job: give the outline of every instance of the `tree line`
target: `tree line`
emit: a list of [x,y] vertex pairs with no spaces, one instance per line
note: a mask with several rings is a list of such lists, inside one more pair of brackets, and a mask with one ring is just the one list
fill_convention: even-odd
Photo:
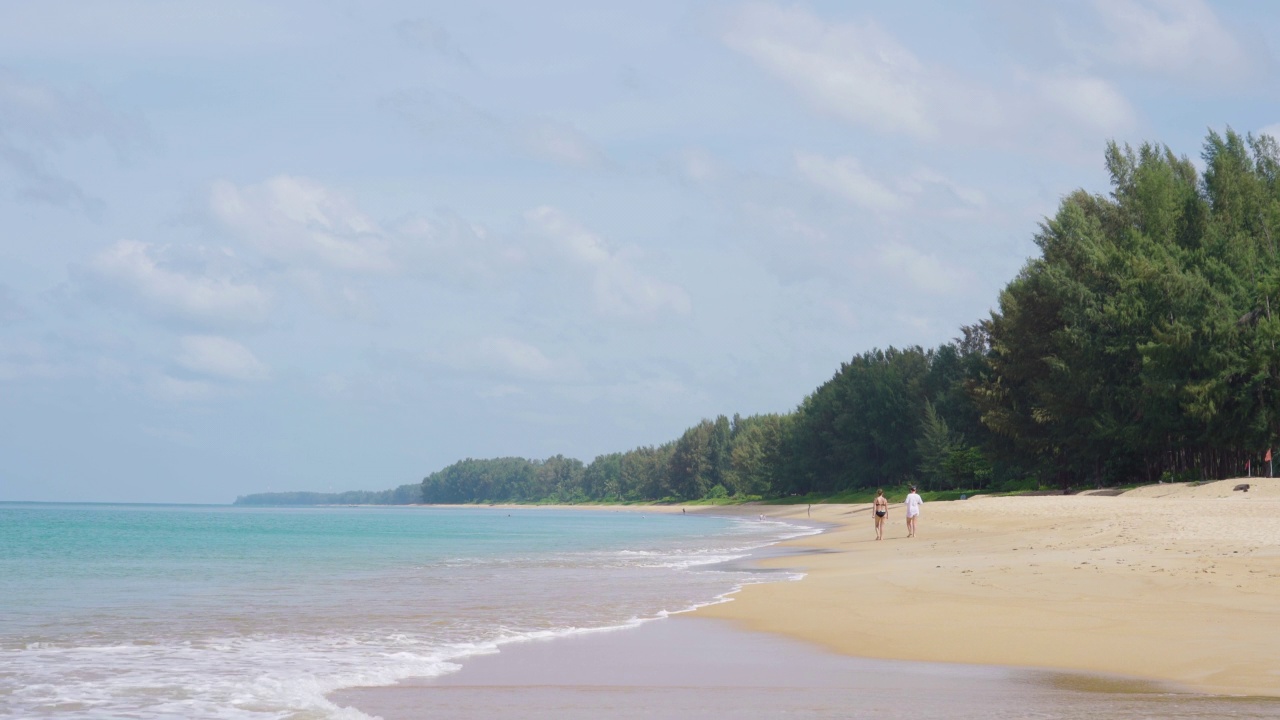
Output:
[[913,482],[932,490],[1090,487],[1171,479],[1215,479],[1244,474],[1246,461],[1257,467],[1280,433],[1280,152],[1272,137],[1243,135],[1209,132],[1202,153],[1204,171],[1160,144],[1108,145],[1104,156],[1112,187],[1106,196],[1079,190],[1062,199],[1055,215],[1043,221],[1034,239],[1039,252],[1000,293],[997,308],[937,348],[875,349],[855,355],[789,413],[702,420],[668,443],[598,456],[588,464],[570,458],[463,460],[423,479],[419,500],[432,503],[634,501],[827,494]]
[[410,483],[393,489],[381,491],[349,491],[334,493],[311,492],[307,491],[260,493],[237,497],[233,504],[238,505],[391,505],[420,503],[422,495],[421,483]]

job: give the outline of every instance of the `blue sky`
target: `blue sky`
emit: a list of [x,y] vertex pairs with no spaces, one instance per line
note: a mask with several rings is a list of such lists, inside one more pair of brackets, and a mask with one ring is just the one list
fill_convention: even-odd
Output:
[[991,310],[999,290],[1033,253],[1036,224],[1076,187],[1105,193],[1104,143],[1158,141],[1196,159],[1208,128],[1280,134],[1276,56],[1280,7],[1268,2],[700,2],[167,2],[88,0],[53,3],[0,2],[0,500],[222,502],[252,491],[382,489],[414,481],[462,457],[594,455],[664,442],[705,416],[789,411],[853,354],[878,346],[937,345]]

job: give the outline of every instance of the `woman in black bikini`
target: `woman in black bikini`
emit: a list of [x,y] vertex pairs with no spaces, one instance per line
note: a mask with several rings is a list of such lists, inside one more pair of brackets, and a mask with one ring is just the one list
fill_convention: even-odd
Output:
[[883,529],[889,504],[883,494],[883,490],[879,489],[873,505],[876,540],[883,540]]

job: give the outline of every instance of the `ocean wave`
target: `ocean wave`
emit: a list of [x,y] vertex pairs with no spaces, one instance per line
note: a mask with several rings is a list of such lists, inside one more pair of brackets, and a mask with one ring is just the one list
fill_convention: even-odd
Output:
[[[756,549],[817,531],[789,524],[754,521],[723,523],[712,533],[656,538],[631,547],[474,558],[462,555],[404,565],[369,593],[355,585],[349,598],[308,605],[322,591],[301,584],[271,591],[295,593],[282,599],[267,595],[256,598],[261,607],[226,608],[229,599],[209,602],[226,617],[190,622],[194,616],[159,607],[169,618],[104,616],[91,633],[57,632],[55,624],[9,640],[0,651],[0,718],[135,718],[145,720],[212,718],[219,720],[366,720],[365,714],[333,704],[328,694],[346,687],[389,685],[410,677],[436,677],[457,670],[467,658],[498,652],[506,644],[540,641],[579,634],[617,631],[731,599],[746,584],[801,578],[799,574],[758,573],[738,566],[709,574],[706,568],[746,558]],[[599,603],[600,587],[616,594]],[[328,583],[325,591],[343,593],[343,586]],[[311,608],[325,616],[301,617]],[[220,625],[237,631],[209,632]]]

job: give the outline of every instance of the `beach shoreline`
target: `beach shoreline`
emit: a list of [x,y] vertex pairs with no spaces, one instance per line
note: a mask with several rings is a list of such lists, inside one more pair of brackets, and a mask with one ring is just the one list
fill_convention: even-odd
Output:
[[747,631],[730,622],[682,614],[622,630],[506,646],[498,653],[468,659],[455,674],[404,681],[394,686],[351,688],[330,694],[330,701],[387,720],[442,720],[487,717],[553,718],[559,720],[732,717],[747,720],[775,717],[980,720],[1025,718],[1028,707],[1050,716],[1140,718],[1176,716],[1208,720],[1228,713],[1241,718],[1269,718],[1280,705],[1183,694],[1163,685],[1118,678],[1089,677],[1016,668],[867,659],[838,654],[785,636]]
[[[819,718],[1024,718],[1027,708],[1062,716],[1272,718],[1280,711],[1275,612],[1266,605],[1280,585],[1280,549],[1266,541],[1278,528],[1280,481],[1252,480],[1251,494],[1231,493],[1232,482],[1142,488],[1126,496],[1058,496],[985,498],[925,505],[917,539],[906,539],[902,508],[893,505],[885,541],[875,542],[869,507],[840,505],[689,507],[690,514],[722,514],[824,524],[826,532],[783,541],[750,562],[770,568],[805,573],[801,581],[745,585],[722,602],[625,629],[505,646],[496,654],[470,658],[454,673],[379,687],[350,688],[330,694],[332,702],[389,720],[511,715],[530,718],[771,717],[798,715]],[[1233,516],[1251,517],[1255,523],[1226,531],[1218,524]]]
[[[917,538],[907,539],[902,509],[891,508],[884,542],[875,542],[868,506],[813,505],[812,520],[840,525],[827,533],[788,541],[789,546],[822,551],[805,557],[798,568],[807,574],[802,582],[746,586],[730,602],[698,609],[698,616],[730,620],[746,628],[800,639],[842,654],[871,658],[1031,668],[1148,679],[1203,693],[1280,698],[1280,612],[1273,599],[1280,595],[1280,479],[1256,478],[1193,484],[1148,486],[1116,496],[985,497],[926,505]],[[803,506],[773,516],[783,520],[806,512]],[[762,562],[796,567],[795,557]],[[1248,493],[1231,490],[1237,483],[1251,483]]]
[[[1272,605],[1280,590],[1280,480],[1255,479],[1145,487],[1119,495],[983,497],[926,504],[916,539],[907,539],[902,506],[892,505],[883,543],[875,541],[869,505],[625,506],[624,511],[727,515],[823,525],[824,532],[783,541],[750,562],[768,568],[803,573],[801,581],[748,584],[713,604],[623,630],[506,646],[494,655],[471,658],[455,673],[380,687],[350,688],[331,694],[331,700],[389,720],[473,716],[475,712],[536,717],[698,717],[729,712],[742,717],[775,717],[802,708],[807,717],[1020,717],[1025,708],[1120,717],[1274,717],[1280,706],[1280,613]],[[882,693],[910,693],[914,683],[929,687],[926,700],[911,712],[878,702]],[[1250,493],[1231,491],[1237,482],[1250,482]]]
[[[961,501],[927,503],[917,539],[907,539],[901,504],[891,505],[884,542],[875,542],[869,505],[759,505],[491,506],[500,510],[545,508],[735,516],[812,524],[826,531],[779,544],[803,552],[759,560],[764,567],[793,569],[805,573],[803,582],[750,584],[718,603],[692,611],[697,616],[730,621],[746,629],[782,635],[855,657],[1013,667],[1148,680],[1203,693],[1280,698],[1280,613],[1272,599],[1280,596],[1280,478],[1242,478],[1202,483],[1156,484],[1121,493],[995,497],[980,495]],[[1232,490],[1239,483],[1251,484],[1249,493]]]

